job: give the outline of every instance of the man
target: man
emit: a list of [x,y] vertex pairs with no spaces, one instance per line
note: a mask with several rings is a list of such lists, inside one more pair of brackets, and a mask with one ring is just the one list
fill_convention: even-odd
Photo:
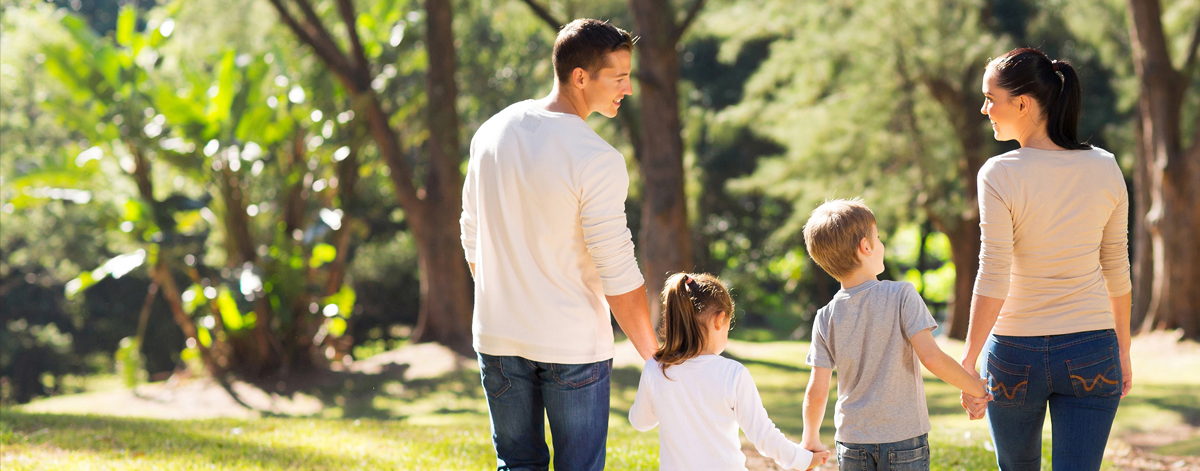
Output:
[[610,375],[614,350],[609,309],[644,360],[650,358],[658,347],[650,322],[644,282],[634,257],[634,249],[624,210],[629,181],[623,156],[589,127],[585,120],[594,111],[610,118],[616,116],[622,99],[631,93],[631,56],[634,39],[626,32],[603,21],[579,19],[561,28],[552,53],[557,81],[548,97],[516,103],[486,121],[474,135],[463,193],[462,242],[475,282],[473,345],[478,355],[488,402],[499,470],[546,470],[551,462],[545,440],[543,411],[548,418],[554,445],[556,470],[603,470],[608,426]]

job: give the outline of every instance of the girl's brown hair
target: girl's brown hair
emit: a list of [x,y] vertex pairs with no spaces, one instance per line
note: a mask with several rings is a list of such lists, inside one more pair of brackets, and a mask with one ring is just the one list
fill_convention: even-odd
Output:
[[680,364],[689,359],[699,356],[706,348],[708,343],[706,326],[716,317],[723,313],[733,322],[734,303],[728,291],[722,282],[715,276],[705,273],[698,274],[678,273],[668,278],[662,291],[663,313],[659,333],[664,340],[663,346],[656,351],[654,359],[659,362],[664,373],[669,366]]

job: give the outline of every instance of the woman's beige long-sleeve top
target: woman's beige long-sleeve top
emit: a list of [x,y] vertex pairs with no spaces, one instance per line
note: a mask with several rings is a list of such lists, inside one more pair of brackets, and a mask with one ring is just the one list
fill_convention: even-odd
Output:
[[1128,194],[1121,171],[1113,155],[1101,149],[1056,151],[1022,148],[991,158],[978,174],[978,194],[982,235],[979,270],[975,283],[974,294],[1006,300],[992,332],[997,335],[1020,336],[1052,335],[1115,328],[1109,297],[1123,296],[1132,290],[1128,252]]

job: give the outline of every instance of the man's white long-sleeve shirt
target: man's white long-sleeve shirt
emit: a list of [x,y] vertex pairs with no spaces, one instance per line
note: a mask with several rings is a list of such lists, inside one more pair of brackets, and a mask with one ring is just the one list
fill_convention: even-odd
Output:
[[658,426],[660,441],[660,470],[745,470],[745,456],[741,450],[738,434],[739,427],[762,455],[773,459],[784,469],[806,469],[811,462],[813,454],[787,438],[769,418],[749,371],[741,363],[716,355],[702,355],[669,368],[664,372],[657,361],[648,359],[642,373],[635,401],[629,412],[629,420],[635,429],[644,432]]
[[625,294],[643,285],[624,211],[629,179],[623,156],[576,115],[547,111],[531,100],[512,105],[486,121],[473,137],[463,191],[463,211],[460,219],[462,243],[468,262],[475,264],[475,303],[473,319],[473,346],[478,352],[500,356],[518,356],[539,362],[573,364],[591,363],[613,358],[613,334],[605,295]]

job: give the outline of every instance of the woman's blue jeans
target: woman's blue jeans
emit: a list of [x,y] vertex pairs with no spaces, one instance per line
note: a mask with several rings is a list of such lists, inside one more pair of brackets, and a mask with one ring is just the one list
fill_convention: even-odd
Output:
[[495,356],[479,353],[483,386],[485,390],[490,414],[493,440],[497,454],[497,470],[547,470],[551,464],[545,436],[545,423],[548,418],[553,440],[555,469],[566,471],[599,471],[604,469],[609,413],[612,360],[586,364],[561,364],[537,362],[514,356]]
[[1120,352],[1115,331],[1111,329],[1050,336],[1024,337],[991,335],[983,350],[985,375],[995,400],[988,404],[987,415],[995,445],[999,468],[1004,471],[1040,470],[1043,426],[1047,408],[1050,412],[1052,431],[1052,466],[1055,471],[1098,470],[1120,399],[1122,379]]

